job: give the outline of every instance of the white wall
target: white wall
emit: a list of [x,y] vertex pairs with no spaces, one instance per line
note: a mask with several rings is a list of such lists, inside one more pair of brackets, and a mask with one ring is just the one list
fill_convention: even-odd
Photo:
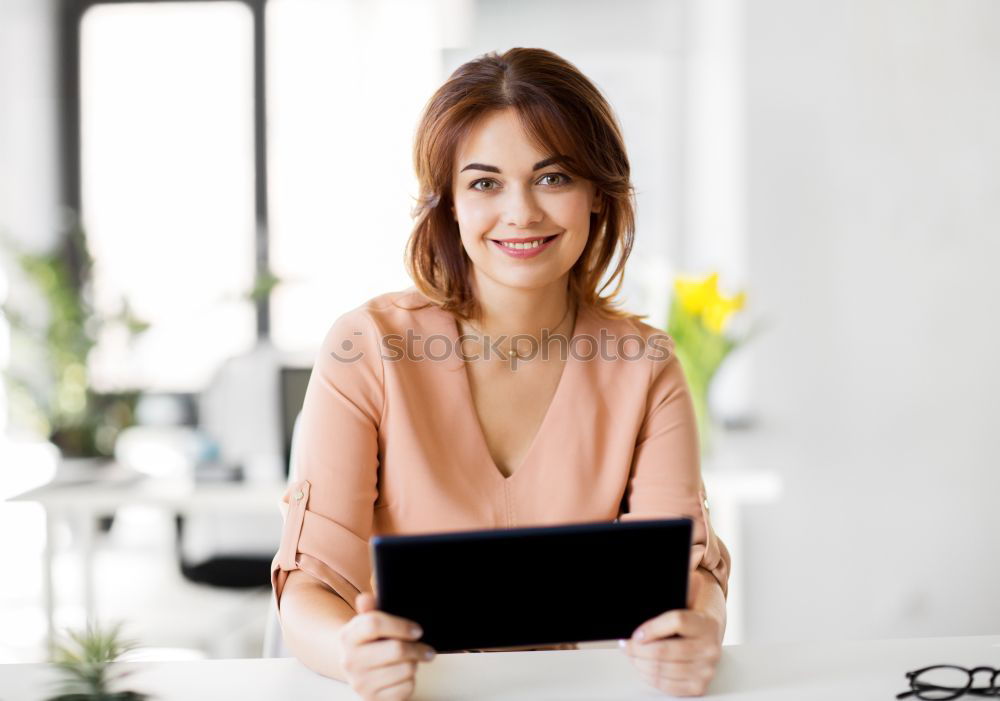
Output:
[[550,49],[578,67],[604,93],[620,121],[629,153],[637,203],[636,237],[620,295],[627,309],[650,316],[650,323],[665,324],[670,275],[681,254],[682,105],[684,3],[680,0],[628,0],[614,4],[601,0],[505,0],[475,0],[466,46],[446,53],[444,80],[459,64],[489,51],[503,52],[516,46]]
[[745,522],[748,568],[748,640],[892,637],[1000,632],[1000,438],[994,424],[1000,419],[1000,373],[997,369],[1000,233],[1000,4],[991,0],[755,0],[746,13],[748,244],[755,310],[773,321],[773,328],[754,345],[755,395],[785,488],[781,504],[753,507]]
[[38,248],[52,241],[57,230],[57,209],[58,193],[56,139],[57,125],[54,4],[50,0],[0,0],[0,230]]
[[[54,4],[49,0],[0,0],[0,236],[12,238],[24,247],[39,251],[54,242],[59,226],[57,160],[57,93],[56,89]],[[0,371],[8,365],[10,353],[10,331],[6,319],[0,314]],[[6,260],[6,254],[0,247],[0,300],[6,300],[11,284],[5,271],[13,265]],[[8,422],[5,382],[0,382],[0,444]]]

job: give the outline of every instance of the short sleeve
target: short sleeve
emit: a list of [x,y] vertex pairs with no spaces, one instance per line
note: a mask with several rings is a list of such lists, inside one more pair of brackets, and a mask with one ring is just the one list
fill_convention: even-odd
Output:
[[280,607],[280,596],[289,571],[300,569],[330,587],[352,607],[359,592],[372,590],[368,542],[372,531],[374,504],[377,496],[378,434],[384,402],[382,365],[375,325],[362,307],[338,317],[327,333],[318,351],[305,394],[297,430],[290,482],[280,504],[285,516],[280,545],[270,567],[275,603]]
[[723,592],[727,597],[731,559],[727,548],[713,531],[708,513],[706,489],[701,475],[698,434],[693,404],[680,362],[673,352],[674,342],[670,339],[668,345],[670,351],[664,358],[652,361],[650,382],[646,400],[645,416],[637,438],[628,482],[623,500],[624,513],[619,517],[622,521],[643,519],[689,517],[693,521],[691,569],[703,568],[709,571],[720,584]]

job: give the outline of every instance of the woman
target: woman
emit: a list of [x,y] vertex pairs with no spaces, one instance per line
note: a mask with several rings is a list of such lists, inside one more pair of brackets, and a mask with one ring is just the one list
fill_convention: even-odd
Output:
[[[599,92],[574,66],[547,50],[518,48],[482,56],[459,67],[428,102],[415,136],[414,161],[422,195],[405,258],[415,286],[375,298],[336,319],[322,344],[305,396],[281,545],[271,571],[286,644],[308,667],[347,682],[366,699],[405,699],[412,695],[417,662],[433,654],[412,623],[375,610],[367,540],[373,535],[686,516],[694,520],[689,609],[668,612],[643,624],[623,647],[644,680],[675,696],[704,694],[721,653],[730,556],[708,521],[691,399],[669,337],[612,305],[632,243],[634,217],[628,160],[615,116]],[[597,289],[616,252],[621,254],[609,282]],[[618,277],[611,298],[598,294]]]

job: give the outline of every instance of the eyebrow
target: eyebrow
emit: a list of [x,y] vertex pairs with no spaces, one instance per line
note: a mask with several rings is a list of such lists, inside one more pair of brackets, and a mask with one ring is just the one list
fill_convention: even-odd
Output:
[[[495,166],[478,163],[470,163],[461,169],[461,172],[472,169],[480,170],[500,174],[500,169]],[[532,167],[534,172],[554,163],[566,160],[565,156],[557,155],[538,162]]]

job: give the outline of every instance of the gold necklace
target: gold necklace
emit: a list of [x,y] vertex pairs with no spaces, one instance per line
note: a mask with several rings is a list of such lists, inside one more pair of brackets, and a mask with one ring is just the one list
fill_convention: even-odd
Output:
[[[511,357],[518,359],[524,359],[528,357],[525,353],[525,355],[519,354],[516,348],[512,346],[508,348],[506,356],[501,351],[501,357],[503,360],[507,360]],[[568,316],[574,305],[567,303],[567,309],[563,316],[552,330],[554,332],[559,329]],[[476,325],[471,322],[471,320],[466,319],[466,322],[482,336],[483,334]],[[479,341],[483,341],[481,337]]]

